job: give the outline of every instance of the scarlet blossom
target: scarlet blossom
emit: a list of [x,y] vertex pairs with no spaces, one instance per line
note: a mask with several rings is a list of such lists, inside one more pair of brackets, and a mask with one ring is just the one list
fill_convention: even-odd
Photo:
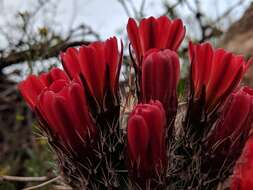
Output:
[[74,48],[68,48],[67,51],[61,54],[61,58],[63,62],[63,66],[68,75],[72,79],[81,76],[86,92],[88,98],[96,103],[96,105],[100,110],[107,109],[111,106],[119,103],[119,97],[118,90],[120,69],[122,60],[122,46],[119,52],[117,40],[115,37],[109,39],[104,42],[96,42],[92,43],[87,46],[82,46],[78,49]]
[[25,80],[20,83],[18,87],[22,95],[31,109],[34,109],[37,102],[38,97],[42,91],[43,90],[49,87],[54,81],[58,80],[63,81],[67,81],[69,80],[68,77],[65,72],[57,68],[53,68],[50,72],[46,73],[43,73],[37,77],[38,76],[33,75],[29,75],[26,80]]
[[198,44],[194,44],[190,42],[189,45],[189,55],[191,63],[191,69],[192,91],[194,101],[201,99],[204,95],[204,107],[206,113],[210,113],[221,104],[238,85],[247,69],[252,62],[250,59],[247,63],[244,59],[242,55],[235,55],[222,49],[213,49],[210,43],[206,43]]
[[164,50],[157,50],[150,53],[145,57],[143,62],[142,69],[142,76],[141,81],[142,87],[141,94],[142,98],[140,102],[147,103],[151,100],[159,100],[162,104],[166,112],[167,120],[168,124],[172,124],[171,123],[175,117],[177,110],[177,86],[179,79],[179,74],[180,66],[178,56],[175,52],[168,49]]
[[247,141],[242,153],[235,166],[231,182],[230,190],[252,190],[253,188],[253,177],[252,179],[253,173],[253,139],[251,136]]
[[[103,175],[114,176],[114,174],[108,168],[109,166],[118,170],[124,169],[124,159],[119,159],[124,148],[123,135],[123,130],[121,130],[119,121],[120,113],[119,77],[123,54],[123,49],[122,40],[119,48],[119,46],[116,37],[112,37],[103,42],[99,41],[91,43],[88,45],[84,45],[79,48],[68,48],[66,52],[62,52],[60,57],[62,61],[63,67],[71,80],[75,79],[83,85],[86,98],[90,114],[95,123],[98,130],[98,139],[96,142],[97,146],[93,152],[92,164],[98,164],[95,160],[99,160],[104,159],[99,164],[99,170],[105,170],[106,172],[103,171]],[[94,172],[95,179],[97,177],[96,171]],[[113,182],[107,182],[111,184]]]
[[130,171],[135,178],[144,180],[151,177],[155,177],[162,174],[166,169],[166,157],[165,134],[165,125],[166,123],[165,112],[162,105],[159,101],[152,101],[147,104],[139,104],[135,107],[130,116],[128,121],[127,134],[128,144],[129,166]]
[[[233,164],[237,159],[239,157],[247,139],[253,122],[253,89],[247,88],[249,87],[244,87],[237,91],[233,92],[226,102],[223,109],[220,117],[208,136],[206,142],[206,154],[216,161],[212,162],[217,165],[221,165],[226,166]],[[213,169],[217,168],[214,165]]]
[[41,127],[47,132],[49,131],[51,137],[65,149],[75,154],[83,150],[95,134],[96,128],[93,122],[90,118],[83,88],[79,81],[70,81],[66,74],[61,69],[54,68],[48,73],[42,74],[37,77],[33,75],[30,76],[24,81],[19,84],[19,89],[26,101],[37,114],[41,123]]
[[185,35],[185,29],[181,20],[180,19],[170,20],[167,16],[162,16],[158,18],[151,17],[142,19],[138,26],[136,22],[133,18],[129,18],[127,26],[127,30],[128,36],[135,53],[138,65],[140,68],[145,54],[148,50],[155,48],[160,49],[169,49],[175,51],[177,51]]

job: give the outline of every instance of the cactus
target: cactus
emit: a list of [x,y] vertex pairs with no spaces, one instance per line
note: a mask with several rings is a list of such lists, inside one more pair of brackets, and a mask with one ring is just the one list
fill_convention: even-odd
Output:
[[[119,89],[119,76],[123,54],[122,42],[120,51],[115,37],[109,39],[104,42],[95,42],[79,48],[70,48],[60,55],[64,70],[54,68],[50,71],[39,76],[32,75],[19,84],[20,91],[31,109],[37,116],[40,128],[57,156],[59,168],[66,183],[74,189],[80,190],[87,189],[164,189],[177,190],[190,189],[199,190],[203,189],[210,190],[221,189],[221,184],[228,179],[233,172],[233,168],[241,153],[248,139],[253,121],[253,90],[248,87],[238,88],[241,79],[252,61],[245,62],[243,58],[221,49],[214,49],[209,43],[197,44],[189,43],[189,57],[191,62],[187,102],[182,104],[177,97],[177,87],[179,80],[179,59],[176,52],[185,35],[185,29],[180,19],[171,20],[166,17],[155,18],[151,17],[140,21],[140,26],[130,17],[127,27],[128,34],[130,41],[130,55],[135,71],[135,91],[125,98]],[[234,174],[241,170],[248,177],[246,169],[237,163]],[[233,187],[238,186],[239,182],[244,185],[243,179],[234,177]],[[127,104],[127,99],[134,100],[132,104]],[[126,123],[122,122],[124,118],[129,118]],[[124,110],[132,110],[129,115]],[[251,164],[249,160],[245,163]],[[246,156],[251,155],[246,152]]]

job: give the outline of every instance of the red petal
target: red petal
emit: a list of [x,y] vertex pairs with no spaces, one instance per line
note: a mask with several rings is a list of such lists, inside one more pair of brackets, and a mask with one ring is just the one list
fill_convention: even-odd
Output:
[[150,17],[146,19],[142,19],[140,23],[139,29],[140,39],[142,47],[142,51],[144,52],[148,51],[148,50],[156,47],[156,42],[158,39],[158,30],[156,22],[156,19],[154,17]]
[[169,32],[171,25],[172,22],[171,21],[167,16],[162,16],[157,19],[158,34],[157,34],[159,39],[158,39],[156,43],[156,47],[160,49],[165,49],[167,44],[168,39],[171,34]]
[[61,79],[59,80],[54,81],[51,85],[50,84],[49,90],[51,90],[56,93],[60,91],[65,87],[63,86],[65,86],[69,83],[65,80]]
[[136,56],[139,64],[141,64],[141,58],[143,54],[143,53],[140,40],[139,34],[139,30],[137,25],[134,19],[133,18],[129,18],[127,26],[127,29],[128,37],[134,50],[135,50]]
[[178,19],[175,19],[170,26],[169,35],[170,33],[167,43],[166,48],[176,51],[177,51],[180,45],[184,38],[185,34],[185,29],[183,25],[182,20]]
[[[242,63],[235,63],[234,60],[232,53],[227,53],[223,50],[222,50],[215,52],[213,66],[211,74],[211,79],[207,87],[207,101],[208,107],[210,106],[209,110],[216,105],[218,100],[224,95],[225,91],[227,94],[231,93],[238,84],[240,81],[243,74],[243,67]],[[227,89],[231,90],[229,91],[231,92],[227,92]]]
[[160,112],[162,111],[155,105],[148,105],[148,106],[144,111],[143,109],[142,115],[148,125],[149,131],[151,136],[150,137],[150,145],[151,147],[149,156],[150,155],[151,156],[154,163],[157,163],[161,161],[161,153],[163,152],[163,148],[166,148],[163,146],[165,135],[165,122],[164,124],[165,117],[164,112]]
[[55,122],[54,125],[58,126],[60,128],[62,140],[67,143],[72,150],[76,152],[77,151],[82,151],[75,148],[79,147],[83,143],[83,139],[82,138],[75,129],[75,125],[78,124],[73,116],[73,114],[69,108],[69,106],[71,103],[66,101],[63,97],[55,96],[52,102],[51,108],[52,108],[53,115],[51,116],[53,117]]
[[77,130],[83,138],[87,133],[94,132],[95,128],[95,127],[90,118],[89,115],[88,107],[86,101],[84,91],[80,85],[76,83],[72,83],[69,90],[69,100],[67,101],[71,102],[71,106],[73,113],[73,117],[75,118],[76,124],[76,128]]
[[51,72],[41,74],[39,77],[39,78],[43,83],[45,85],[48,87],[56,80],[61,79],[65,80],[69,80],[68,77],[65,72],[60,69],[56,68],[53,68],[49,71]]
[[96,42],[89,46],[84,46],[80,48],[79,59],[82,73],[91,91],[95,97],[101,104],[103,103],[104,93],[105,72],[105,56],[103,43]]
[[[130,152],[131,157],[133,162],[137,161],[139,159],[145,159],[147,151],[149,139],[149,133],[147,125],[145,121],[141,116],[135,115],[131,117],[130,116],[128,123],[127,135],[128,137],[128,144]],[[145,162],[145,160],[141,160],[141,162]]]
[[38,111],[39,109],[40,114],[47,123],[48,125],[54,133],[61,136],[62,134],[61,130],[57,125],[54,117],[53,116],[54,113],[52,107],[53,102],[55,94],[54,92],[50,91],[44,91],[38,98],[37,105]]
[[70,78],[74,78],[80,74],[80,67],[78,59],[78,50],[75,48],[68,48],[66,52],[60,54],[64,69],[67,73]]
[[151,99],[153,99],[153,81],[154,83],[153,76],[152,67],[153,63],[153,59],[151,55],[144,59],[144,60],[142,68],[142,94],[143,98],[142,98],[144,102],[148,102]]
[[210,79],[211,70],[212,70],[213,50],[210,44],[208,43],[203,43],[205,44],[197,45],[192,45],[190,46],[195,46],[195,51],[191,52],[191,57],[194,57],[194,60],[191,60],[195,63],[192,63],[193,69],[192,73],[193,77],[194,84],[195,90],[195,96],[198,97],[199,97],[202,91],[203,85],[207,85]]
[[115,89],[114,88],[116,83],[117,77],[119,60],[119,55],[117,41],[116,37],[108,39],[105,43],[105,48],[106,64],[110,65],[109,66],[110,82],[110,90],[115,93]]
[[22,95],[25,99],[30,108],[33,109],[35,106],[37,99],[39,95],[45,87],[45,86],[36,76],[32,75],[29,75],[27,79],[23,81],[18,85],[18,89],[19,89]]

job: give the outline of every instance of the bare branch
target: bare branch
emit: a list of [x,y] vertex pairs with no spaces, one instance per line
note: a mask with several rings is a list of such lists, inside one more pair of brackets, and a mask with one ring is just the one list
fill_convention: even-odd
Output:
[[[68,47],[73,47],[83,45],[87,45],[90,43],[86,41],[74,41],[72,42],[62,42],[53,46],[49,47],[48,48],[47,44],[37,44],[33,45],[30,49],[16,52],[12,52],[10,53],[6,56],[0,57],[0,71],[4,68],[14,64],[17,64],[22,63],[28,60],[33,61],[37,60],[41,58],[46,59],[54,57],[57,57],[61,51],[65,51]],[[44,50],[47,49],[47,51]]]
[[125,0],[118,0],[118,1],[122,6],[128,17],[131,17],[131,14],[125,2]]
[[10,176],[4,175],[6,176],[0,176],[0,181],[11,181],[26,182],[39,182],[48,180],[48,177],[44,176],[40,177],[26,177],[14,176]]
[[58,176],[45,182],[38,185],[26,188],[22,189],[25,190],[31,190],[40,188],[50,184],[51,183],[52,183],[62,178],[60,177],[62,176]]
[[219,22],[223,19],[227,17],[232,11],[244,2],[246,1],[244,0],[239,0],[239,1],[230,7],[221,15],[215,19],[214,23],[218,23]]

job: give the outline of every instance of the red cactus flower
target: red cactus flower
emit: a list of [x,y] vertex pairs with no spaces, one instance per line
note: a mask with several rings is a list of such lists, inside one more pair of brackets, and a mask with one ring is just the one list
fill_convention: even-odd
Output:
[[252,190],[253,188],[253,177],[252,179],[253,173],[253,139],[251,136],[247,141],[242,153],[235,166],[231,182],[230,190]]
[[149,50],[153,48],[162,49],[170,49],[176,51],[179,47],[185,35],[185,29],[181,20],[180,19],[172,20],[165,16],[162,16],[158,18],[151,17],[142,19],[138,27],[134,19],[129,18],[128,22],[127,27],[128,36],[135,53],[138,65],[141,66],[145,53]]
[[127,132],[128,142],[128,149],[130,164],[130,170],[132,171],[132,175],[138,178],[145,179],[145,178],[154,177],[157,175],[161,175],[166,169],[166,160],[165,137],[165,122],[166,124],[165,112],[162,105],[159,101],[152,101],[148,104],[139,104],[135,107],[130,116],[128,122]]
[[57,68],[53,68],[49,73],[44,73],[37,77],[38,76],[32,75],[28,76],[28,78],[20,83],[18,87],[22,95],[25,99],[27,103],[31,109],[34,109],[35,105],[36,105],[38,97],[42,91],[44,89],[49,87],[54,81],[58,80],[63,81],[67,81],[69,80],[68,77],[65,72]]
[[[231,94],[224,106],[223,111],[214,128],[210,131],[210,135],[208,136],[206,141],[207,153],[216,160],[215,163],[220,164],[218,163],[225,165],[233,163],[237,159],[241,153],[243,147],[248,137],[253,121],[253,89],[247,88],[249,87],[245,87]],[[226,160],[226,164],[222,163]]]
[[195,100],[200,99],[203,94],[203,88],[205,91],[205,101],[204,99],[206,113],[210,113],[221,103],[222,103],[237,86],[242,78],[243,74],[244,74],[248,67],[252,63],[252,59],[245,63],[243,56],[233,54],[222,49],[213,49],[209,43],[197,44],[192,44],[190,41],[189,48],[189,55],[191,62],[191,75],[193,95]]
[[37,112],[42,125],[42,128],[51,133],[50,135],[55,137],[59,143],[68,150],[74,153],[80,152],[85,146],[95,132],[96,129],[94,124],[90,118],[84,92],[82,85],[74,80],[70,81],[65,73],[62,70],[54,68],[48,73],[43,74],[38,77],[31,75],[24,81],[19,84],[19,89],[27,102],[33,110]]
[[114,103],[118,101],[118,90],[119,76],[122,59],[122,46],[121,48],[121,52],[119,52],[117,41],[115,37],[109,39],[104,42],[94,42],[87,46],[81,46],[79,50],[73,48],[69,48],[66,52],[61,54],[61,57],[63,62],[63,66],[66,71],[71,79],[81,75],[81,77],[84,81],[86,89],[86,93],[89,92],[89,96],[93,98],[100,108],[104,108],[104,103],[109,104],[107,100],[108,99]]
[[148,103],[151,100],[159,100],[163,105],[166,112],[168,125],[170,124],[176,114],[177,108],[177,86],[179,79],[179,70],[180,68],[178,56],[175,52],[167,49],[168,50],[154,51],[152,52],[144,59],[142,67],[142,77],[141,81],[142,85],[141,95],[142,97],[141,101],[144,103]]

